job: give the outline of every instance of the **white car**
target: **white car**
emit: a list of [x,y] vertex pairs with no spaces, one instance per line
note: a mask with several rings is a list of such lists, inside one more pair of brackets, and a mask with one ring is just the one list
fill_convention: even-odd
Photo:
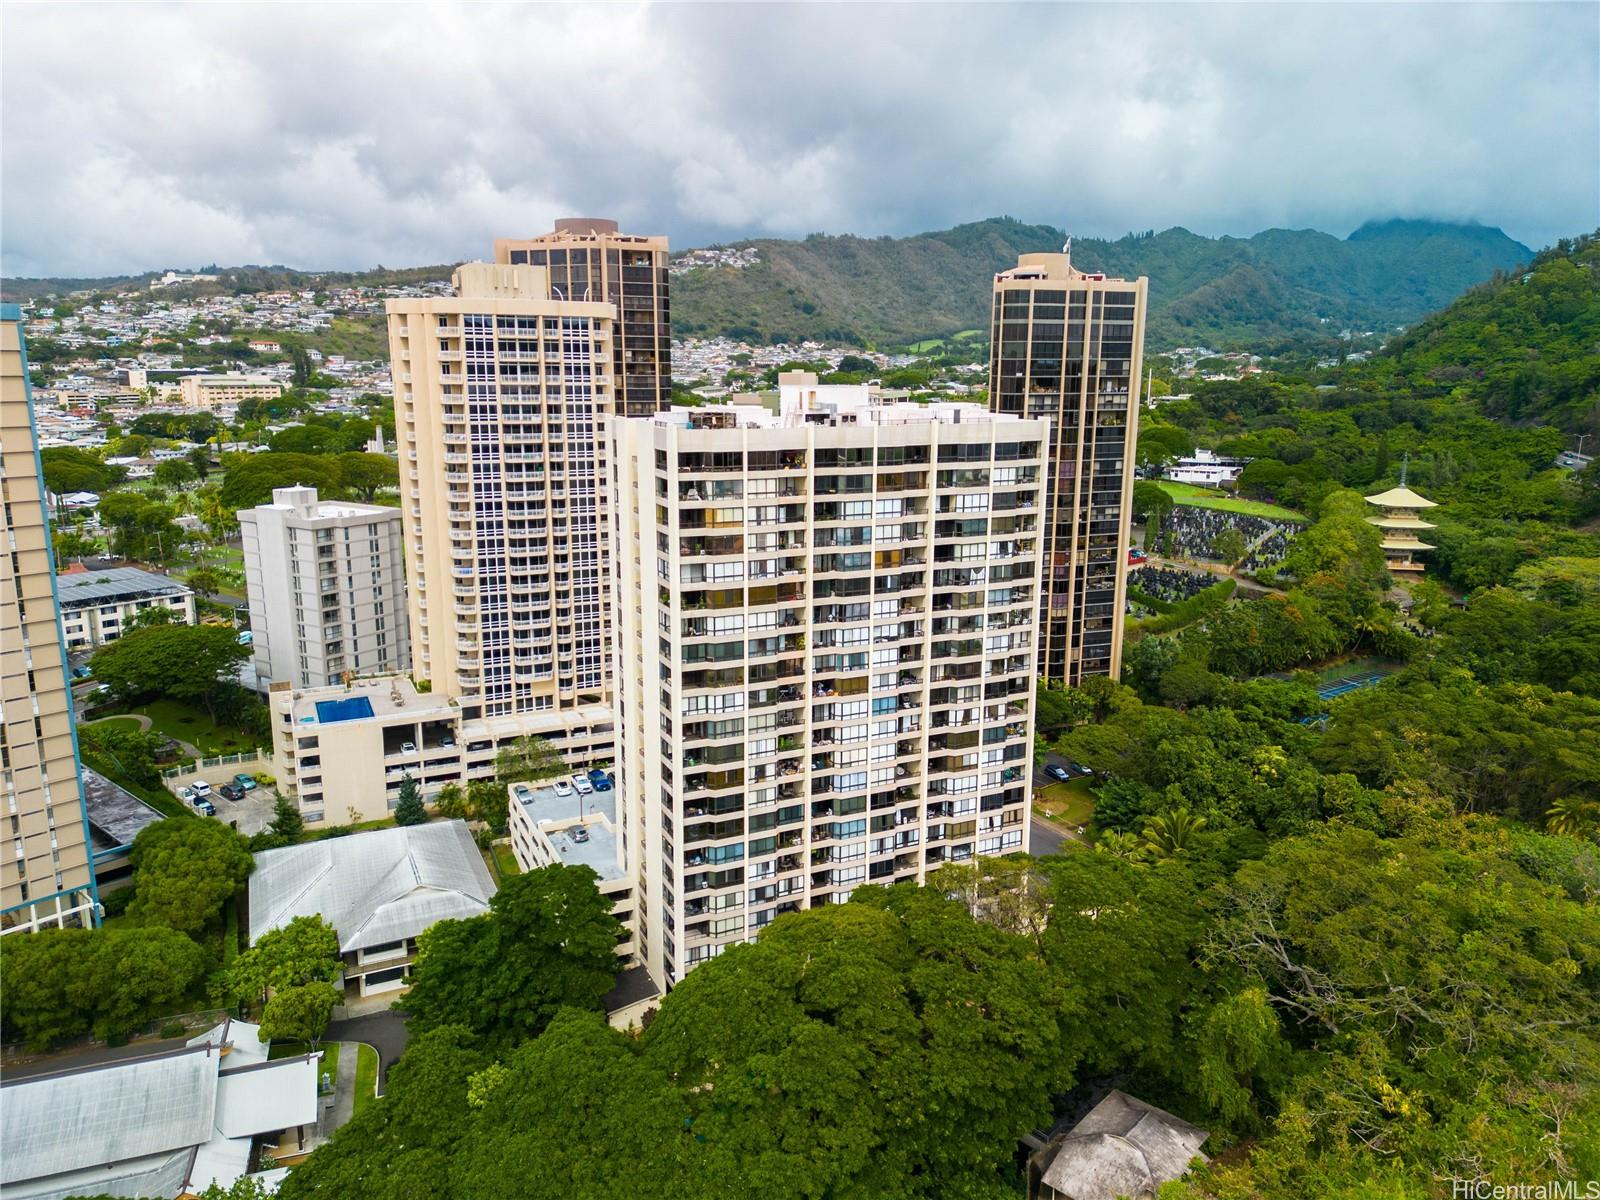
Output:
[[585,795],[592,794],[594,790],[593,785],[585,775],[575,774],[569,777],[572,785],[580,795]]
[[195,794],[191,788],[187,787],[180,787],[177,791],[177,797],[182,801],[186,803],[191,802]]
[[401,743],[401,752],[408,754],[415,753],[417,748],[413,742],[407,741]]
[[553,788],[557,797],[565,798],[570,797],[574,794],[574,790],[571,784],[568,780],[561,778],[556,778],[553,783]]
[[191,786],[191,790],[193,798],[205,798],[209,796],[212,790],[208,782],[201,780],[197,780]]

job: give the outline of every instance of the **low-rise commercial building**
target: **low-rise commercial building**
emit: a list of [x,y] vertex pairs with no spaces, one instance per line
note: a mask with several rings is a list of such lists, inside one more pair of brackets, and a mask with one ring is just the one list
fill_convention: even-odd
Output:
[[609,763],[615,755],[615,722],[609,706],[593,705],[541,714],[539,718],[463,720],[459,704],[443,695],[420,691],[408,677],[393,675],[353,680],[349,686],[296,690],[287,683],[274,683],[267,698],[272,717],[274,770],[281,793],[295,799],[306,822],[341,823],[385,818],[393,812],[405,777],[416,779],[425,798],[432,799],[443,786],[493,778],[497,752],[521,736],[542,736],[574,769]]
[[[272,1060],[256,1026],[229,1020],[181,1047],[118,1062],[8,1081],[0,1091],[5,1120],[0,1125],[0,1194],[7,1200],[54,1200],[75,1195],[195,1197],[213,1184],[226,1190],[247,1173],[258,1148],[286,1155],[303,1150],[317,1119],[320,1052]],[[269,1172],[252,1176],[268,1183]]]
[[130,854],[133,841],[142,830],[163,819],[164,815],[127,790],[88,766],[81,769],[82,785],[89,824],[92,861],[97,881],[101,886],[131,874]]
[[471,834],[463,821],[455,820],[377,830],[260,852],[249,882],[250,943],[301,916],[321,916],[337,931],[347,986],[354,995],[369,995],[404,988],[416,953],[416,939],[437,921],[470,918],[487,912],[495,888]]
[[74,568],[57,577],[64,636],[68,650],[95,648],[119,639],[134,614],[153,607],[164,607],[173,611],[181,623],[193,624],[196,616],[194,591],[176,578],[129,566],[104,569]]
[[298,486],[274,489],[271,503],[238,511],[251,622],[253,659],[259,685],[285,681],[302,688],[339,684],[347,672],[370,675],[410,670],[409,624],[406,615],[400,509],[356,502],[319,500],[316,488]]
[[633,883],[616,819],[623,803],[620,793],[614,789],[558,795],[551,781],[512,784],[508,790],[508,823],[511,842],[518,865],[525,872],[553,865],[583,866],[595,871],[598,892],[612,901],[612,911],[627,932],[617,945],[618,954],[629,960],[634,955]]
[[212,375],[192,375],[184,377],[179,384],[179,396],[184,405],[194,408],[215,409],[235,406],[246,400],[275,399],[284,392],[284,384],[267,376],[228,373]]

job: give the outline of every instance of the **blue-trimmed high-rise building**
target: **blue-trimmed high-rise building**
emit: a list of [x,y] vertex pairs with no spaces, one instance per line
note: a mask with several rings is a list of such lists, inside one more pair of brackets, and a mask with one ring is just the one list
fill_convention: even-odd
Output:
[[0,805],[0,934],[96,923],[97,902],[86,811],[78,761],[69,672],[59,614],[50,528],[29,384],[21,312],[16,305],[0,305]]

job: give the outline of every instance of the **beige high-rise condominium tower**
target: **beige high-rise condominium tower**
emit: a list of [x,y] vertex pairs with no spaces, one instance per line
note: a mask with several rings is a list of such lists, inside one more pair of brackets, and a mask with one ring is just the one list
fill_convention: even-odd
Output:
[[95,923],[95,885],[89,858],[88,828],[77,764],[71,696],[55,591],[53,558],[28,387],[20,310],[14,305],[0,305],[0,537],[0,777],[5,838],[0,844],[0,933]]
[[546,268],[552,298],[576,301],[604,301],[618,310],[613,332],[613,382],[607,412],[643,417],[671,405],[671,335],[668,296],[668,246],[666,238],[622,234],[615,221],[597,218],[569,218],[556,221],[554,232],[527,239],[500,239],[495,242],[495,262],[513,265],[525,264]]
[[782,412],[746,405],[683,409],[611,424],[617,646],[618,788],[624,799],[625,836],[635,868],[638,952],[663,987],[786,912],[843,901],[863,883],[921,882],[941,864],[1024,850],[1032,753],[1041,477],[1047,424],[963,405],[882,404],[865,386],[818,386],[813,375],[781,376]]
[[1068,254],[1021,254],[1018,266],[994,277],[989,407],[994,411],[1052,420],[1044,529],[1045,584],[1038,659],[1041,676],[1074,686],[1090,675],[1117,675],[1120,670],[1129,526],[1148,279],[1120,280],[1073,269]]
[[[564,713],[608,702],[610,689],[610,572],[605,502],[605,419],[624,406],[617,389],[644,386],[643,372],[618,370],[618,304],[606,298],[605,261],[621,237],[613,232],[597,243],[574,234],[576,244],[600,257],[599,282],[580,300],[552,286],[552,266],[468,263],[457,272],[454,297],[391,301],[388,306],[408,571],[413,673],[460,704],[464,722],[479,721],[495,741],[533,731]],[[669,394],[665,357],[654,358],[649,396]],[[665,256],[664,239],[641,239],[655,248],[643,252]],[[572,258],[561,269],[572,291]],[[518,253],[500,244],[503,258]]]

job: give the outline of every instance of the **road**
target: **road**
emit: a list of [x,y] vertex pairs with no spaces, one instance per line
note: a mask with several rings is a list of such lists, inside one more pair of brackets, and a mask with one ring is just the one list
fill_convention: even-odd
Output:
[[1068,838],[1065,833],[1035,818],[1030,820],[1028,851],[1031,855],[1039,856],[1060,853],[1062,844]]

